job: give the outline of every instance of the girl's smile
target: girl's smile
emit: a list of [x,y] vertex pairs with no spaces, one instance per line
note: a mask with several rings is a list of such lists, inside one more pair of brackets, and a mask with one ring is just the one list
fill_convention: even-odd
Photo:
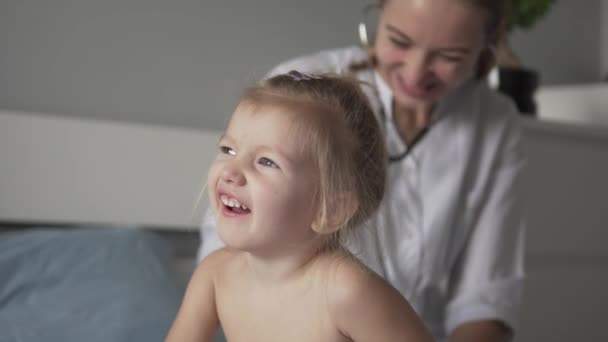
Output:
[[222,213],[224,216],[233,217],[250,214],[251,210],[241,201],[235,197],[231,195],[224,192],[219,192],[218,197],[219,201],[223,204]]

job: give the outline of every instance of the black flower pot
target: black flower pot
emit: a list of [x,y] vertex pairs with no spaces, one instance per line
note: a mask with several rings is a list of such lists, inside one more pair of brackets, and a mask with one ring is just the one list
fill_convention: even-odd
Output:
[[534,116],[536,114],[537,110],[536,104],[534,100],[534,94],[539,84],[539,76],[537,72],[533,70],[522,68],[499,68],[499,91],[511,97],[514,101],[518,109],[522,114]]

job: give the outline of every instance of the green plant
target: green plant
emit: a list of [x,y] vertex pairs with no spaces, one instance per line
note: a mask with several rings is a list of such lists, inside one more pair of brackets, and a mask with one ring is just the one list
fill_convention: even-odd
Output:
[[557,0],[510,0],[510,10],[509,19],[507,23],[507,31],[511,33],[515,28],[528,29],[534,26],[537,21],[546,15],[551,7]]

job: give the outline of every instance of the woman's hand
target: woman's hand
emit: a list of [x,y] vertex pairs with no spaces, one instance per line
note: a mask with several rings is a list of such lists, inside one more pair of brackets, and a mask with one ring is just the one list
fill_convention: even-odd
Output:
[[509,341],[510,333],[509,329],[501,322],[497,321],[486,320],[484,321],[466,322],[455,329],[451,336],[450,341],[455,342],[502,342]]

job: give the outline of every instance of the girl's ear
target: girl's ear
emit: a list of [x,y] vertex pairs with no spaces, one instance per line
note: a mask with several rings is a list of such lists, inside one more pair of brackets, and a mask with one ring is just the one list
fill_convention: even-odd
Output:
[[323,220],[321,208],[319,210],[316,217],[311,226],[314,232],[322,235],[335,233],[342,228],[345,227],[348,222],[355,214],[359,208],[358,198],[354,192],[349,191],[335,194],[329,201],[329,208],[327,208],[325,220]]

